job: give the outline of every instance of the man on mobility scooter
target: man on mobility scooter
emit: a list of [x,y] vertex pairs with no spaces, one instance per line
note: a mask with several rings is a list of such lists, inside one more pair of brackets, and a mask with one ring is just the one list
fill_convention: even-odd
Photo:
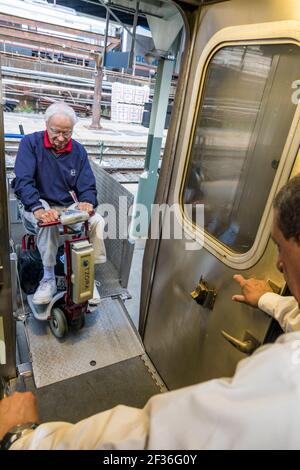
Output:
[[[104,225],[104,219],[93,210],[97,207],[97,195],[95,178],[91,169],[86,151],[82,145],[71,138],[74,126],[77,121],[76,115],[73,109],[63,102],[58,102],[49,106],[45,114],[46,130],[33,133],[25,136],[20,143],[15,165],[15,173],[16,177],[13,183],[15,193],[20,202],[20,212],[26,229],[31,233],[36,233],[36,243],[41,256],[44,270],[43,277],[32,299],[35,305],[44,305],[50,303],[57,290],[54,270],[60,235],[58,223],[50,226],[38,226],[58,221],[60,213],[67,209],[76,209],[89,213],[89,235],[94,251],[94,263],[99,264],[106,261],[106,253],[103,239]],[[94,304],[99,303],[100,299],[96,287],[94,297],[90,302]]]
[[44,223],[38,221],[38,227],[48,229],[58,225],[63,228],[61,233],[64,235],[64,258],[65,288],[54,295],[49,303],[45,304],[34,304],[34,295],[28,295],[27,300],[35,318],[41,321],[49,321],[50,327],[53,334],[58,338],[64,337],[68,331],[69,327],[78,330],[84,326],[86,313],[88,313],[88,301],[93,297],[94,281],[94,250],[89,239],[89,215],[87,211],[73,210],[65,209],[59,215],[59,219],[54,221]]

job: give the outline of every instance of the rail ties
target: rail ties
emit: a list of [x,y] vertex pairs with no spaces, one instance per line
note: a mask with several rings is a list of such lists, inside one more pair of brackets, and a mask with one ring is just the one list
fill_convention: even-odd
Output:
[[[126,143],[122,144],[106,143],[101,142],[95,143],[97,142],[80,141],[86,149],[89,156],[100,159],[105,158],[129,158],[144,159],[146,154],[146,145],[142,144],[135,143],[134,145]],[[5,151],[6,155],[11,156],[15,156],[19,147],[20,139],[9,138],[11,139],[5,139]],[[161,157],[163,152],[163,148],[161,151]]]
[[[132,144],[124,143],[109,143],[85,141],[80,141],[86,149],[88,154],[91,159],[96,159],[106,171],[110,173],[122,183],[131,182],[138,182],[138,175],[143,171],[146,152],[146,145],[137,143]],[[6,167],[8,171],[12,171],[14,167],[15,158],[18,148],[20,140],[18,139],[10,138],[5,140],[5,147]],[[163,148],[161,151],[161,157],[163,153]]]

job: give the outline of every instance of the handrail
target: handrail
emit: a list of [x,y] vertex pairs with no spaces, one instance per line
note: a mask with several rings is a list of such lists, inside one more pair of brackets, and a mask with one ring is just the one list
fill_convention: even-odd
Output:
[[17,134],[9,133],[5,133],[4,136],[6,138],[17,138],[22,139],[24,136],[24,134]]

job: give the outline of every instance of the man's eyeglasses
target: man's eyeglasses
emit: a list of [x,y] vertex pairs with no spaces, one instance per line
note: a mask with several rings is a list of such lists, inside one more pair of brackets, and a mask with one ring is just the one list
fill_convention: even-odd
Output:
[[69,138],[72,134],[73,131],[72,130],[66,131],[62,132],[64,131],[59,131],[55,129],[49,128],[49,130],[51,133],[53,137],[57,137],[61,135],[65,138]]

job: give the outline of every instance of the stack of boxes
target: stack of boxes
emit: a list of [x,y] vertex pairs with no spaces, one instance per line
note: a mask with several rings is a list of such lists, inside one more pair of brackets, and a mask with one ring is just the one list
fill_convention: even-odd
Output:
[[111,120],[118,122],[131,123],[136,123],[140,124],[142,121],[144,107],[144,103],[149,100],[149,88],[147,85],[141,86],[136,86],[115,82],[112,85],[111,112]]

